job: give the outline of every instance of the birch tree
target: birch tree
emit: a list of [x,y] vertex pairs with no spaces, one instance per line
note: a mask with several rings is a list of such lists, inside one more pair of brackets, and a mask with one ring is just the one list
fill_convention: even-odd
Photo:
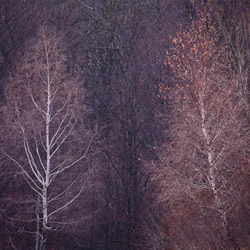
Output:
[[37,227],[37,234],[39,235],[40,249],[46,249],[47,231],[56,227],[56,215],[66,209],[81,193],[84,187],[83,176],[87,172],[84,163],[86,159],[94,137],[92,132],[86,128],[85,118],[88,112],[85,104],[84,106],[84,92],[76,78],[72,79],[67,69],[67,59],[65,55],[65,47],[63,46],[62,37],[54,32],[50,28],[43,27],[27,49],[27,52],[18,65],[16,72],[10,80],[10,86],[7,92],[9,104],[7,115],[14,124],[14,132],[19,139],[22,140],[21,146],[24,152],[23,157],[16,158],[12,153],[4,152],[21,170],[31,189],[38,197],[37,202],[38,210],[41,215],[37,214],[38,218],[41,222],[41,228]]
[[[171,67],[175,75],[176,84],[170,89],[165,85],[161,85],[161,92],[168,91],[172,105],[172,109],[169,119],[169,136],[170,142],[163,147],[160,153],[162,168],[158,170],[162,191],[159,199],[169,202],[169,206],[177,200],[182,201],[189,200],[198,207],[199,213],[203,213],[202,219],[209,215],[214,230],[213,237],[206,238],[206,249],[215,246],[230,249],[239,249],[238,234],[234,230],[230,221],[239,219],[236,215],[233,220],[233,211],[236,213],[240,206],[238,201],[241,194],[240,186],[246,184],[245,176],[249,171],[249,133],[246,116],[244,110],[244,104],[237,94],[235,82],[237,80],[230,69],[230,59],[227,55],[227,47],[219,44],[220,35],[211,20],[209,14],[205,15],[199,14],[198,18],[189,29],[179,31],[172,40],[173,44],[173,49],[167,53],[166,63]],[[205,245],[199,245],[201,239],[196,235],[199,239],[194,242],[190,235],[190,243],[182,240],[175,242],[185,249],[189,246],[193,249],[203,249]],[[196,224],[197,235],[207,231],[207,225],[200,222]],[[222,239],[217,235],[224,235]]]

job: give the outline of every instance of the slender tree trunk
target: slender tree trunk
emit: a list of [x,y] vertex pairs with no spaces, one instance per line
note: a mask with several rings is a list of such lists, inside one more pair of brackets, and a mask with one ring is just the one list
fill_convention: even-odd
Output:
[[47,100],[46,121],[46,153],[47,157],[46,164],[46,172],[45,181],[43,184],[43,225],[42,230],[41,241],[40,250],[45,250],[46,248],[47,234],[48,214],[48,189],[50,178],[51,159],[50,150],[51,145],[50,144],[50,119],[51,121],[50,115],[51,109],[50,111],[51,99],[51,92],[50,67],[50,63],[47,48],[45,44],[46,59],[47,67]]
[[39,205],[40,199],[39,194],[37,198],[36,213],[37,218],[36,223],[36,239],[35,250],[39,250],[39,246],[40,232],[40,210]]
[[45,228],[44,227],[41,234],[40,245],[40,250],[45,250],[46,249],[47,235],[47,229]]
[[211,140],[205,121],[206,123],[206,113],[203,100],[201,102],[201,108],[202,128],[202,133],[205,139],[206,143],[208,159],[209,169],[209,181],[213,194],[215,206],[219,214],[224,232],[229,241],[232,248],[232,249],[239,250],[240,248],[238,247],[232,234],[230,228],[228,224],[227,217],[225,210],[224,211],[223,206],[217,190],[216,177],[216,172],[215,174],[216,169],[214,161],[214,155],[212,150],[210,140]]

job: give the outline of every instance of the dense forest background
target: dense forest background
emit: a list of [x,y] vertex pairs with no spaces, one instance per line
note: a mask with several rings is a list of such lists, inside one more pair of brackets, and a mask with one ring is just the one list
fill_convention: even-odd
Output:
[[136,249],[165,250],[250,249],[250,129],[250,2],[246,0],[28,0],[0,0],[0,187],[0,249],[55,249],[128,250]]

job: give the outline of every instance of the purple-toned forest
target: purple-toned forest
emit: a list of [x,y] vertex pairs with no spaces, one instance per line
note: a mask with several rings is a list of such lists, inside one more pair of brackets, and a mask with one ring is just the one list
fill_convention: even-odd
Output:
[[28,0],[0,0],[0,249],[27,250],[186,250],[250,250],[250,10],[250,0]]

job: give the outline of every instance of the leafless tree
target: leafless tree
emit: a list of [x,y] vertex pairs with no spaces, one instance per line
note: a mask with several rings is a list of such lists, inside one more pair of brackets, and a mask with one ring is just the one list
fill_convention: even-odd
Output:
[[[86,163],[84,166],[84,161],[87,157],[95,135],[86,125],[86,117],[89,111],[84,103],[85,93],[77,79],[72,79],[67,68],[67,60],[63,44],[62,35],[58,34],[45,25],[40,30],[36,38],[31,41],[25,55],[17,65],[16,71],[10,79],[10,84],[7,93],[8,100],[7,115],[9,118],[9,125],[13,132],[22,142],[21,146],[24,153],[22,157],[17,157],[7,150],[4,151],[8,158],[18,166],[33,192],[37,195],[37,216],[38,220],[37,229],[37,235],[39,233],[40,249],[46,249],[47,231],[54,228],[57,224],[57,214],[67,209],[70,204],[76,200],[83,190],[88,173]],[[41,229],[39,229],[40,223],[41,219]],[[72,168],[76,169],[72,172]]]
[[[238,202],[243,197],[242,186],[248,187],[244,176],[249,173],[249,130],[242,100],[238,97],[235,85],[236,77],[229,68],[231,60],[227,53],[227,46],[219,44],[219,35],[208,12],[204,15],[197,12],[197,18],[188,29],[180,30],[173,38],[173,49],[167,53],[166,63],[172,68],[177,83],[171,88],[162,84],[161,92],[168,91],[172,105],[169,117],[169,141],[160,151],[162,166],[158,172],[162,189],[159,196],[162,201],[168,202],[168,208],[172,207],[177,216],[182,217],[185,204],[194,213],[202,213],[206,216],[211,216],[210,223],[216,227],[216,231],[223,235],[222,241],[215,232],[212,237],[201,244],[201,239],[195,240],[191,237],[189,242],[175,240],[175,244],[186,248],[199,249],[210,246],[218,246],[233,249],[238,249],[245,246],[245,241],[239,242],[241,232],[234,230],[232,221],[240,219],[233,214],[243,205]],[[200,233],[207,231],[206,225],[199,222],[195,230]],[[179,211],[177,205],[173,205],[177,199],[180,206]],[[182,232],[187,238],[188,232]],[[247,206],[246,202],[243,206]]]

